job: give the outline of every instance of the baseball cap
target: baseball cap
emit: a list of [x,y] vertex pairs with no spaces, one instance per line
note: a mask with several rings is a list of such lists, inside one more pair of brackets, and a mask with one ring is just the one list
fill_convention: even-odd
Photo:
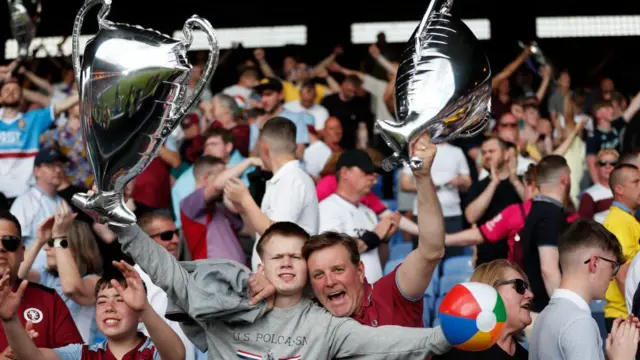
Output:
[[279,92],[283,90],[283,86],[281,81],[278,79],[274,77],[266,77],[261,80],[260,81],[258,85],[254,88],[256,92],[261,93],[265,90],[273,90]]
[[68,158],[53,148],[42,148],[37,154],[34,161],[34,166],[38,166],[42,164],[49,164],[55,162],[55,161],[66,162],[68,161]]
[[183,129],[187,129],[193,125],[199,124],[199,118],[197,114],[193,113],[188,113],[183,119],[181,124]]
[[367,152],[357,149],[349,150],[343,153],[338,160],[336,164],[336,173],[343,167],[357,167],[365,173],[369,174],[372,173],[379,172],[380,170],[373,162],[371,158]]

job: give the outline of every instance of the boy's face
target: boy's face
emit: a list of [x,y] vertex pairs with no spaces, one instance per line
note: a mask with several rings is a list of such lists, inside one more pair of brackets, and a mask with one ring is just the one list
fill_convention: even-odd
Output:
[[122,338],[136,334],[138,324],[140,320],[138,314],[128,306],[125,303],[116,290],[110,286],[99,291],[97,295],[96,310],[96,322],[97,328],[109,339],[116,338]]
[[295,295],[301,293],[307,282],[307,265],[302,255],[301,251],[305,241],[297,237],[290,237],[278,235],[274,235],[266,242],[261,258],[262,262],[258,269],[275,287],[278,295]]

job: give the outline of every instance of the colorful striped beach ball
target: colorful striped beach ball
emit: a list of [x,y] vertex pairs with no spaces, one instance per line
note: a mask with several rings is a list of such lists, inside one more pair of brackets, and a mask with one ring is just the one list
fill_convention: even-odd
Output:
[[439,318],[444,335],[449,343],[460,350],[469,351],[481,351],[489,348],[495,344],[503,330],[507,317],[503,301],[496,289],[486,284],[474,282],[466,282],[454,286],[443,299],[439,309]]

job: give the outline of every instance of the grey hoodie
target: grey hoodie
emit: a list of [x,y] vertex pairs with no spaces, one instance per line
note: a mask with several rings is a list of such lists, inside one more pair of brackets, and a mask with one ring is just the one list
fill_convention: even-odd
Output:
[[[155,284],[163,289],[174,304],[167,310],[170,318],[186,322],[185,333],[201,350],[208,350],[208,359],[261,359],[270,360],[366,358],[371,359],[420,359],[448,351],[450,347],[440,328],[406,328],[395,326],[367,327],[350,318],[336,318],[323,308],[306,299],[301,300],[295,307],[287,309],[275,308],[264,315],[265,304],[249,308],[247,298],[241,294],[245,294],[250,270],[231,261],[211,260],[185,263],[190,269],[186,269],[171,255],[135,225],[126,228],[110,227],[116,234],[124,252],[130,255],[149,276]],[[237,282],[221,282],[220,278],[232,279],[235,275]]]

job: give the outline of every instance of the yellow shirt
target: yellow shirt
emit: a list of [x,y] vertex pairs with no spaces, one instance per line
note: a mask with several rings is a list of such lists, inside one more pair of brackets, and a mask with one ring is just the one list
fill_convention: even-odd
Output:
[[525,149],[529,155],[530,158],[536,162],[538,162],[540,161],[542,157],[538,149],[535,145],[531,144],[527,144],[526,148]]
[[[287,102],[299,100],[299,89],[291,82],[287,81],[283,81],[283,89],[284,101]],[[316,90],[316,94],[315,103],[318,104],[321,102],[327,92],[328,89],[329,88],[321,84],[316,84],[315,86]]]
[[[639,238],[640,240],[640,223],[636,220],[634,216],[616,206],[612,205],[608,214],[603,223],[604,227],[616,236],[621,245],[623,253],[626,259],[626,263],[629,264],[640,249]],[[606,294],[606,304],[604,308],[605,318],[616,318],[620,315],[623,319],[627,317],[627,309],[624,294],[619,288],[614,278],[609,285]]]

